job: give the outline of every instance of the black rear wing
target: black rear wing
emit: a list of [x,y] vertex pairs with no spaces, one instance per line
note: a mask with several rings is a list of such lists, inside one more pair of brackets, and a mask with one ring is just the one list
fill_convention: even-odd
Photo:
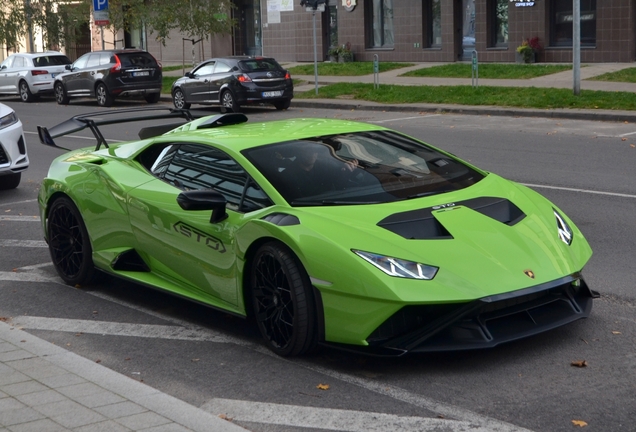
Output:
[[180,126],[185,123],[205,116],[205,113],[198,113],[183,109],[177,109],[165,107],[154,107],[150,108],[137,108],[96,112],[78,115],[50,128],[37,126],[39,138],[42,144],[62,149],[69,150],[56,144],[54,138],[63,136],[89,128],[97,140],[96,151],[103,145],[108,149],[108,144],[100,131],[99,126],[129,122],[163,119],[181,119],[186,120],[179,123],[158,125],[141,129],[138,136],[143,139],[159,135]]

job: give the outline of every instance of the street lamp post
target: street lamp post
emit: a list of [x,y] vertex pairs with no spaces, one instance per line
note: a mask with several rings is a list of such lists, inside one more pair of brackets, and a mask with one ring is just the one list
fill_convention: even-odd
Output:
[[580,44],[581,40],[580,21],[580,0],[573,0],[573,49],[573,94],[576,96],[580,95]]

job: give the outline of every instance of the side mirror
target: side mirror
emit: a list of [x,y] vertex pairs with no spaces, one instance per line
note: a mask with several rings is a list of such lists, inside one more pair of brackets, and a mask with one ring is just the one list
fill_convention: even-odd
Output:
[[185,75],[185,77],[190,78],[194,78],[194,74],[191,72],[186,72]]
[[212,210],[212,213],[210,223],[217,223],[222,221],[227,218],[226,207],[227,201],[225,197],[217,191],[208,189],[202,190],[193,190],[180,193],[177,197],[177,202],[182,209],[187,211],[194,210]]
[[65,64],[65,69],[68,70],[72,70],[72,66],[71,64],[67,64],[66,66]]

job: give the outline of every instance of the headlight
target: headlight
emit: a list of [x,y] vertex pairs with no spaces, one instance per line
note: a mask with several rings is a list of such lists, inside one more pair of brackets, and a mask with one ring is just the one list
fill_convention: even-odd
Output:
[[0,119],[0,129],[2,129],[11,125],[18,122],[18,118],[14,112],[11,113],[1,118]]
[[564,219],[557,211],[553,209],[554,214],[556,218],[557,229],[559,238],[568,245],[571,245],[573,238],[573,233],[571,229]]
[[367,252],[353,250],[353,252],[390,276],[414,279],[431,280],[434,278],[439,268],[436,267],[414,262]]

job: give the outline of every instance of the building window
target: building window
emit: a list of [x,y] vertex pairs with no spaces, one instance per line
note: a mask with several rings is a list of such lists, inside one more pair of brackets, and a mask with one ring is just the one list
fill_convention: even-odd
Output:
[[442,42],[441,21],[441,5],[440,7],[441,0],[423,0],[423,4],[424,34],[426,38],[423,45],[425,47],[429,47],[437,48],[441,47]]
[[[572,0],[551,0],[551,46],[572,46],[573,42],[573,12],[572,8],[573,4]],[[594,46],[596,43],[596,0],[580,0],[580,7],[581,46]]]
[[489,10],[491,23],[491,46],[498,47],[507,47],[508,43],[508,10],[509,0],[492,0],[489,2],[490,8]]
[[365,4],[366,16],[366,23],[369,43],[369,47],[376,48],[393,47],[394,43],[393,20],[393,0],[367,0]]

